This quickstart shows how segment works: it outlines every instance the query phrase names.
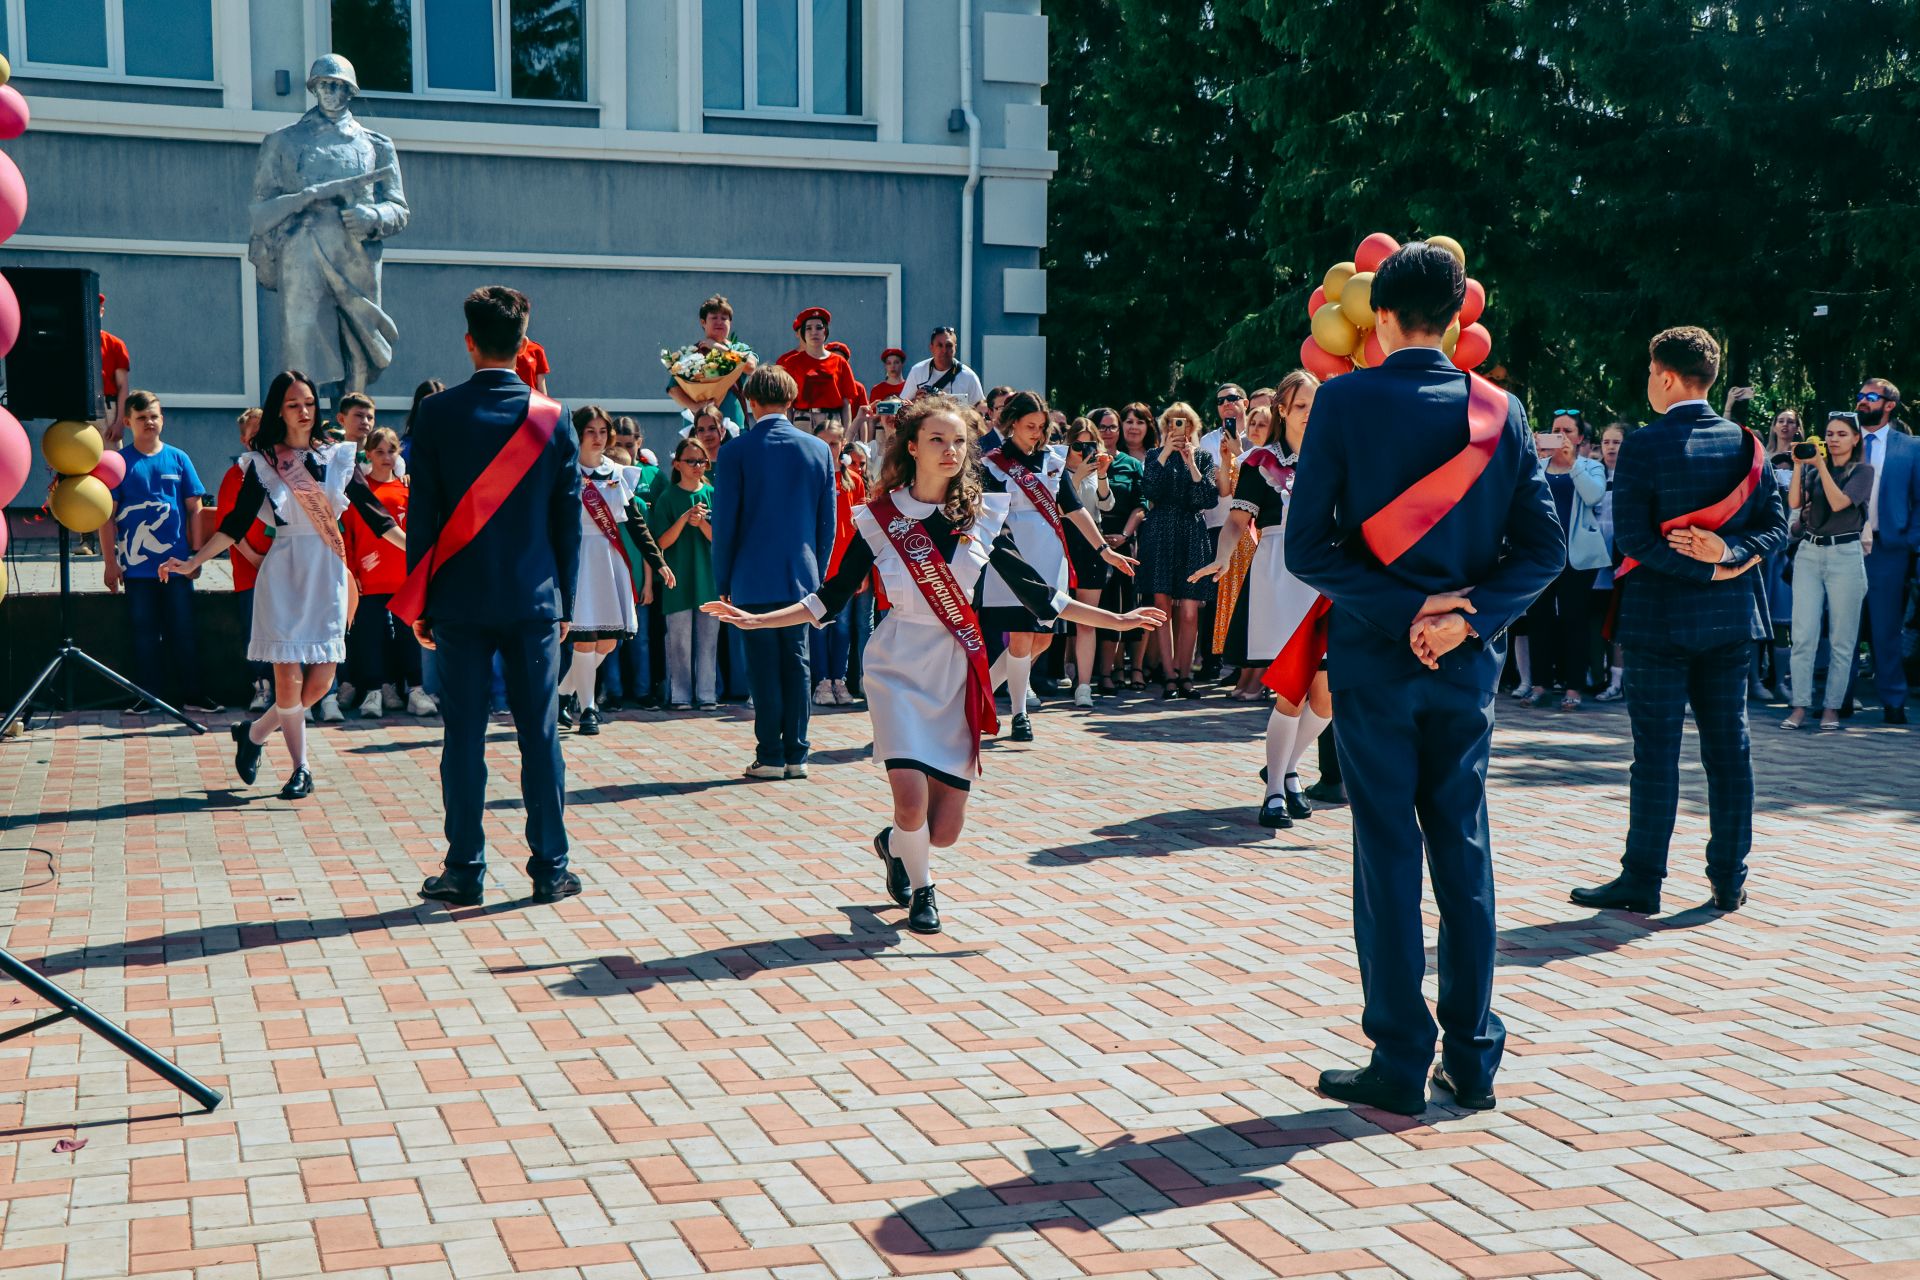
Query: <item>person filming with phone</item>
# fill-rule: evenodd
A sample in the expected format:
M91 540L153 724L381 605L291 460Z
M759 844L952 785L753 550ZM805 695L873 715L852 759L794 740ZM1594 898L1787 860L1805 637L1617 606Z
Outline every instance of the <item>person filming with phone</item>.
M1862 539L1874 484L1874 468L1861 460L1861 431L1856 413L1830 413L1823 438L1797 441L1790 447L1794 465L1788 492L1788 505L1799 513L1799 544L1795 554L1790 691L1792 708L1781 728L1798 730L1806 721L1812 702L1814 670L1825 613L1831 655L1820 731L1841 730L1840 709L1846 696L1850 663L1858 642L1861 617L1868 586Z

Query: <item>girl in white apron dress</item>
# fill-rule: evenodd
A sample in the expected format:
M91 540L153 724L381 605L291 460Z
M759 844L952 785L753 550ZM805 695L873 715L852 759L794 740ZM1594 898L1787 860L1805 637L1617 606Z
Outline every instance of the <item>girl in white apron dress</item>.
M1271 442L1243 458L1228 520L1222 527L1215 561L1193 574L1194 579L1219 573L1226 567L1249 523L1260 530L1260 539L1243 589L1248 593L1247 659L1253 665L1271 662L1309 619L1319 594L1286 569L1283 551L1285 518L1295 479L1297 462L1318 380L1304 371L1294 371L1276 389L1275 414L1280 423ZM1268 721L1266 743L1267 763L1261 774L1267 791L1258 816L1262 827L1284 830L1313 812L1296 773L1301 760L1331 722L1331 702L1323 659L1304 702L1297 705L1277 696Z
M1003 443L980 460L980 485L985 493L1008 498L1007 528L1021 556L1042 580L1063 594L1070 589L1071 573L1065 537L1083 536L1107 564L1131 577L1137 562L1107 545L1093 514L1085 509L1071 483L1063 484L1065 457L1045 447L1050 414L1045 400L1031 392L1015 392L1004 401L998 421ZM994 665L994 684L1007 683L1012 714L1012 740L1025 742L1034 739L1027 707L1033 663L1045 651L1054 634L1054 619L1042 619L1031 611L996 571L989 567L980 622L990 641L1005 633L1008 647Z
M1152 608L1120 615L1070 599L1063 584L1045 578L1023 558L1008 525L1009 495L983 493L970 454L981 424L972 410L949 396L933 395L917 401L902 413L886 454L876 502L853 512L859 536L849 545L834 576L814 595L782 610L756 616L723 601L702 605L703 610L743 629L822 623L854 598L869 572L877 568L891 608L868 642L864 658L864 687L873 724L873 758L888 772L895 822L877 835L873 845L886 870L887 891L896 904L909 910L907 928L919 934L941 930L931 873L931 849L951 847L961 836L970 784L979 778L978 732L993 710L978 607L984 578L997 580L1033 621L1049 626L1056 617L1118 631L1154 628L1165 616ZM956 604L942 613L928 600L928 592L945 588ZM927 566L940 584L923 586L915 564ZM892 511L884 525L873 507L890 503ZM912 565L902 553L902 544L922 553Z
M605 410L592 405L576 410L572 417L580 438L579 461L582 478L582 541L571 628L568 637L573 649L571 666L560 684L559 722L589 736L600 733L600 719L595 701L597 668L622 640L635 634L639 624L638 606L652 601L652 579L670 588L675 584L637 498L642 474L637 468L619 466L605 457L612 424ZM636 585L629 562L635 549L644 560L643 580ZM596 516L596 509L610 520L623 545L618 549Z
M337 664L345 659L346 633L355 598L338 521L351 504L375 534L404 549L405 535L366 484L357 467L357 445L313 440L318 391L304 374L288 370L271 383L252 450L241 457L242 485L228 518L189 560L169 560L160 573L192 573L242 539L256 518L274 528L273 543L263 557L254 593L249 660L273 664L275 701L254 723L233 725L236 770L244 783L254 782L264 744L276 730L283 734L294 767L280 795L291 800L310 795L314 788L305 753L305 713L331 690Z

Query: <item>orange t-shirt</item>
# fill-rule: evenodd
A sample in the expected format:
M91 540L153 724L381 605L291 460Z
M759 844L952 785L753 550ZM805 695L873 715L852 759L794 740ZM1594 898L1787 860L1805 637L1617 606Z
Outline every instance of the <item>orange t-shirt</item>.
M550 373L551 369L545 350L538 342L529 338L524 340L515 362L517 375L528 385L537 388L537 377Z
M837 409L862 403L865 394L845 359L832 351L817 359L802 349L795 349L779 357L776 363L792 375L800 389L793 408L798 410Z
M236 504L243 481L243 472L237 463L229 467L219 486L216 502L216 524L230 514ZM243 591L253 589L260 567L242 556L237 546L227 553L229 558L234 591ZM245 536L245 544L263 556L272 547L272 536L262 521L256 518Z
M399 590L406 578L406 551L373 532L359 512L350 506L343 521L349 566L363 595L391 595ZM365 481L369 489L404 530L409 491L405 480L398 478L380 483L368 476ZM371 568L362 561L370 554L375 558Z
M903 393L905 385L904 380L898 382L886 381L872 385L868 390L871 402L876 402L888 399L897 398Z

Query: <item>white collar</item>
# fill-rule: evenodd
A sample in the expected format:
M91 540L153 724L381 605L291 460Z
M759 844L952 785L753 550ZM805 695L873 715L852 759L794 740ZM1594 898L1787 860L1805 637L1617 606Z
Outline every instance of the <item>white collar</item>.
M902 515L915 520L923 520L941 508L936 504L930 504L917 499L908 487L903 487L893 491L891 495L895 505Z
M1670 413L1681 408L1696 405L1711 407L1710 403L1705 397L1698 397L1679 401L1671 403L1666 412Z
M1874 428L1862 430L1862 436L1875 437L1889 428L1890 423L1883 423Z
M612 460L603 457L602 461L596 468L585 472L596 479L603 480L612 478L615 473L616 465Z

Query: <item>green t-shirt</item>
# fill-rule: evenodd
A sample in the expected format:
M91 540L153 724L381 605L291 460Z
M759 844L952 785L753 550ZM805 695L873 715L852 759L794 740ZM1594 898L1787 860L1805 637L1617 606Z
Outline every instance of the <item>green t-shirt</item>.
M671 546L663 548L664 559L676 578L675 586L658 593L664 615L685 611L719 599L713 571L711 541L705 534L688 523ZM698 503L704 502L711 510L713 497L711 484L689 492L677 484L668 484L652 501L648 524L657 539L661 539L680 517Z

